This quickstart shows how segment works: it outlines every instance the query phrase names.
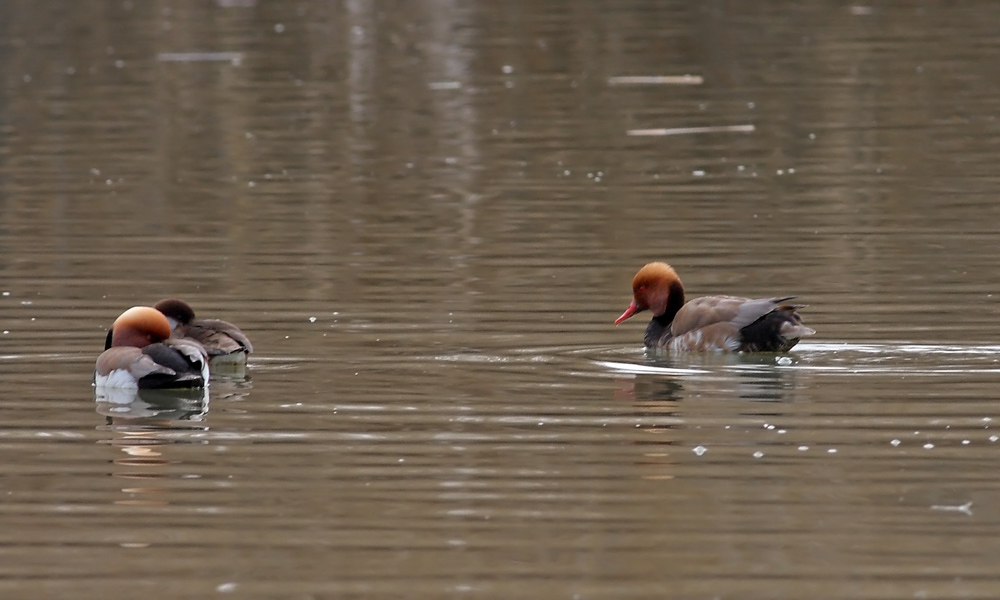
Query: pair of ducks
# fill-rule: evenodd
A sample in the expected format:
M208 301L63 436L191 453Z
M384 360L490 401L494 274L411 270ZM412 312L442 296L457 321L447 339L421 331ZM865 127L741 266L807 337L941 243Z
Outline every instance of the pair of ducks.
M196 319L192 308L182 300L168 299L159 302L152 307L138 306L128 309L117 318L108 332L104 351L98 358L95 370L95 385L99 387L137 389L172 388L204 388L209 383L209 366L245 365L247 355L253 351L251 342L236 326L224 321L212 319L204 320Z
M647 328L644 341L647 347L679 352L725 351L736 352L785 352L797 344L801 338L816 333L804 324L797 311L801 306L786 303L794 297L782 297L755 299L727 296L701 297L686 303L682 283L673 268L661 261L642 266L632 281L633 301L615 323L620 323L638 313L649 309L653 317ZM98 386L141 388L204 387L209 379L208 362L244 362L252 349L249 339L233 324L217 320L196 320L192 309L179 299L159 301L154 307L133 307L118 317L108 335L105 352L98 358L95 379Z

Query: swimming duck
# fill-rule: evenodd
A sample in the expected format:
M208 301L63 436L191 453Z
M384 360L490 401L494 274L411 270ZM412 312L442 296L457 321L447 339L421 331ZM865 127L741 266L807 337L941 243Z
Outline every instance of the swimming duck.
M154 307L165 315L176 337L193 339L203 345L213 366L230 365L242 365L246 363L247 355L253 352L252 344L245 334L236 326L226 321L215 319L196 319L193 309L182 300L171 298L156 303Z
M99 387L139 389L158 388L203 388L209 382L208 358L204 348L197 341L170 338L171 330L166 317L159 311L151 307L136 306L127 310L116 319L109 333L106 350L98 357L95 370L95 384Z
M803 306L785 304L795 296L755 299L727 296L700 297L685 303L684 289L680 279L672 267L663 262L653 262L642 267L632 280L633 299L626 311L614 323L619 324L639 312L650 310L653 317L647 328L644 340L646 347L682 352L720 351L741 352L785 352L797 344L802 337L815 334L814 330L804 325L797 310Z

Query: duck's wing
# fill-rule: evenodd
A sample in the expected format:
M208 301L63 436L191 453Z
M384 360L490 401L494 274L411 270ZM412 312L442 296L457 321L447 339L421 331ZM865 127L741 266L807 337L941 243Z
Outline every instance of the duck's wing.
M205 385L209 382L208 357L204 347L196 341L184 338L169 338L160 343L150 345L142 349L143 353L149 356L157 363L173 370L177 374L172 383L180 384L179 387L200 387ZM164 384L154 387L166 387Z
M95 373L98 382L111 378L115 378L115 372L130 376L133 382L137 382L144 377L154 374L172 376L177 373L167 366L160 364L152 357L144 353L142 349L129 346L111 347L99 356L96 364Z
M228 354L242 351L250 354L253 350L251 342L239 328L229 322L213 319L206 319L197 321L178 328L177 333L182 336L191 338L203 344L211 355Z
M697 298L688 302L679 310L672 323L671 328L673 336L679 336L689 332L716 324L727 323L739 330L753 323L764 316L776 310L788 310L792 312L799 307L781 304L795 297L783 297L754 299L729 296L711 296Z

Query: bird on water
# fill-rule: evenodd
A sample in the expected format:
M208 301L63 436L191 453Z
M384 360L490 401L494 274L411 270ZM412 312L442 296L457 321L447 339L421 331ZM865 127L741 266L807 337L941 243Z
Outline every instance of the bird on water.
M754 299L730 296L709 296L696 298L686 302L683 285L672 267L662 262L652 262L642 267L632 280L633 300L623 314L615 320L616 325L643 311L651 311L652 318L646 330L644 341L646 347L679 352L787 352L803 338L816 332L804 325L798 310L804 306L787 303L795 296Z

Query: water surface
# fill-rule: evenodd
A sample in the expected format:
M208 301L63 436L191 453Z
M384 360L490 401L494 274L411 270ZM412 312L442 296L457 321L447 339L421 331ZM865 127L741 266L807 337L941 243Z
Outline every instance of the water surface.
M0 5L0 373L3 377L0 488L0 593L4 598L233 597L820 598L996 598L1000 506L994 466L1000 455L997 230L996 23L1000 6L982 1L877 5L630 1L565 4L428 1L413 3L223 0L175 5L89 0ZM125 307L183 296L199 313L239 323L257 348L245 376L218 377L207 393L97 398L89 379L107 327ZM642 350L642 318L612 326L627 303L632 273L649 260L669 260L691 294L798 295L817 334L786 356L664 356Z

